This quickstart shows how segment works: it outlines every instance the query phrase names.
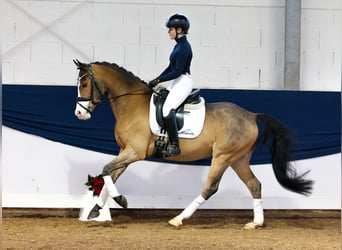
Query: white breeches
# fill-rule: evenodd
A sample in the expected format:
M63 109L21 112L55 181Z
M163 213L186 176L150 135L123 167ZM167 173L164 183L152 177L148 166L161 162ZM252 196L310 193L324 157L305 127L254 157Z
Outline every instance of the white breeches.
M193 82L190 75L186 74L187 75L184 74L173 80L163 83L161 84L164 86L170 91L168 97L167 97L163 107L163 115L164 117L168 116L168 115L172 109L177 109L184 101L189 95L191 93L193 86Z

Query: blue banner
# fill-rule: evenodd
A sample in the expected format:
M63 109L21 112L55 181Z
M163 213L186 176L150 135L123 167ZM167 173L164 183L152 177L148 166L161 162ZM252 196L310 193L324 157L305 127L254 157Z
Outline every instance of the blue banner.
M77 86L6 85L2 85L3 95L3 125L27 133L43 137L55 141L70 145L95 151L115 155L119 154L119 148L114 139L114 129L115 119L108 103L104 102L98 105L90 120L83 121L79 120L74 116L75 102L77 95ZM291 130L295 138L295 144L292 152L293 160L312 158L341 152L341 94L337 92L285 91L238 90L201 89L201 95L209 102L232 102L252 112L269 114L278 119ZM252 164L270 163L270 155L267 149L263 147L257 147L252 158ZM190 163L198 165L210 165L210 158Z

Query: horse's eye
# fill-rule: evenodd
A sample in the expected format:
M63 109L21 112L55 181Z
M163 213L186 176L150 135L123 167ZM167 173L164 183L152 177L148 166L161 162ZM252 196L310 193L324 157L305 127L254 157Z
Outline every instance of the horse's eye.
M82 88L86 88L87 87L87 83L82 83L81 86Z

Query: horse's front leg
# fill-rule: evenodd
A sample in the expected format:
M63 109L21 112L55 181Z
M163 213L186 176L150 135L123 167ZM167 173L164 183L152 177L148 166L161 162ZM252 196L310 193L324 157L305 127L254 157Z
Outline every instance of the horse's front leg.
M118 190L114 184L121 174L125 171L129 164L138 160L139 160L138 156L134 152L133 150L124 150L113 160L109 163L104 166L102 174L105 183L103 188L99 196L96 204L90 212L87 219L93 219L99 216L100 212L98 211L104 206L108 196L112 197L116 203L118 203L122 208L127 208L128 204L127 200L124 196L120 194Z

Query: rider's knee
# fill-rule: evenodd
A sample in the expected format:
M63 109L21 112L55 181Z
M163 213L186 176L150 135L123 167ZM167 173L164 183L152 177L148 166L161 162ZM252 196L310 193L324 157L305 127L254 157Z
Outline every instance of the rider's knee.
M164 104L162 111L163 115L163 117L167 117L170 113L173 108L168 106Z

